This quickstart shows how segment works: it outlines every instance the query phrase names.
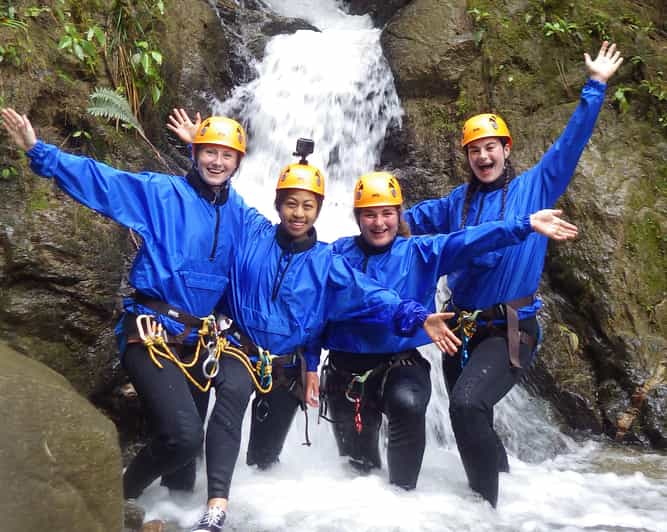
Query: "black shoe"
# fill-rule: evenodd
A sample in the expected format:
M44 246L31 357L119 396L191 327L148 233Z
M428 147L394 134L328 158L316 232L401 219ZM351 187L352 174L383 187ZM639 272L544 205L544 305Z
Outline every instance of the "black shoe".
M191 529L191 532L221 532L226 516L225 512L221 507L215 506L213 507L209 507L207 511L197 524Z
M367 475L377 466L366 460L362 459L349 458L349 463L355 471L363 475Z

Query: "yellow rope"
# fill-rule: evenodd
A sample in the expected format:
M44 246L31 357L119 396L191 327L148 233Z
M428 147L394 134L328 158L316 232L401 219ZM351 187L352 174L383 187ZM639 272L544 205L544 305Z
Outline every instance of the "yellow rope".
M151 327L151 333L144 336L143 342L154 364L159 368L163 368L159 358L164 358L175 364L183 373L188 380L199 390L204 393L209 391L211 384L210 377L205 384L201 384L190 374L189 369L195 366L199 359L202 347L207 348L204 338L210 335L209 324L209 318L203 318L202 325L198 332L198 342L192 361L184 363L171 350L165 338L161 333L161 327L153 321ZM268 351L262 351L259 360L254 369L248 356L241 350L231 345L229 340L221 336L216 336L214 357L217 364L222 354L235 358L241 362L248 372L257 390L264 395L272 390L273 381L270 377L268 386L262 386L257 377L261 372L264 364L264 375L272 377L272 357Z
M175 364L183 373L190 382L199 390L204 393L209 391L211 383L211 379L207 379L206 384L201 384L190 374L189 369L195 365L198 360L202 343L202 339L200 338L192 361L188 363L182 362L172 351L162 336L152 338L148 337L144 339L144 343L152 360L158 368L164 368L157 357L165 358ZM221 354L219 342L216 347L215 358L218 362Z
M219 342L223 343L222 353L237 359L242 363L248 372L256 388L259 392L264 394L269 393L272 389L273 381L272 377L269 381L269 383L265 388L261 385L257 378L260 372L261 365L261 361L258 361L256 368L252 367L249 357L241 350L231 345L228 339L219 338ZM272 375L272 367L271 360L273 357L267 353L268 358L269 360L266 366L265 373L268 375Z

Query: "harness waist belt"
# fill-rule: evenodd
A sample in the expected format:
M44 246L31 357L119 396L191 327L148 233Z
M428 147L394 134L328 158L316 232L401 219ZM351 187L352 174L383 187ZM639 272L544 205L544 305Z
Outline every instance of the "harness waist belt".
M515 310L515 311L525 306L532 304L535 300L534 295L530 295L510 301L509 302L496 304L481 310L477 318L485 321L502 320L508 320L507 306ZM452 302L451 307L453 312L458 313L462 311L467 311L456 306L456 304Z
M234 322L222 314L221 316L224 320L228 320L232 322L230 326L226 331L226 334L231 335L239 344L239 349L249 356L259 356L259 348L252 340L252 339L242 332ZM277 368L279 367L286 366L295 365L300 362L303 357L299 352L289 354L274 356L272 356L272 365Z
M187 326L199 328L202 323L201 319L177 307L146 295L140 292L136 292L131 296L135 302L156 312L167 316Z
M521 368L519 352L519 346L522 341L532 350L536 343L536 339L531 336L521 332L518 327L518 309L533 303L535 295L531 295L513 300L505 303L497 304L483 310L478 314L477 318L485 321L502 320L506 321L507 325L507 334L509 358L511 363L514 367ZM452 303L453 310L458 314L461 310Z

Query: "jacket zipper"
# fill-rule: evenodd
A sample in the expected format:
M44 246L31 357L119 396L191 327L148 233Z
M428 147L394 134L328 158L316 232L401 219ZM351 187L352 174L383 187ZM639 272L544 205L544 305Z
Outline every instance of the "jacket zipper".
M216 214L216 220L214 232L214 238L212 247L211 252L209 257L209 261L213 261L215 258L217 245L219 228L220 220L220 206L216 204L215 208Z

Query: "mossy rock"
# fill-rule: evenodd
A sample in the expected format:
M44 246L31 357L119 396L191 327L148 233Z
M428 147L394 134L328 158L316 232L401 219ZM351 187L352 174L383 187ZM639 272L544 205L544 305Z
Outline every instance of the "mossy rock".
M4 485L0 499L0 511L3 517L2 530L8 532L31 530L83 530L104 532L122 530L122 507L120 451L114 425L73 389L66 379L40 363L18 354L0 343L0 406L5 415L0 443L0 468L3 472Z

